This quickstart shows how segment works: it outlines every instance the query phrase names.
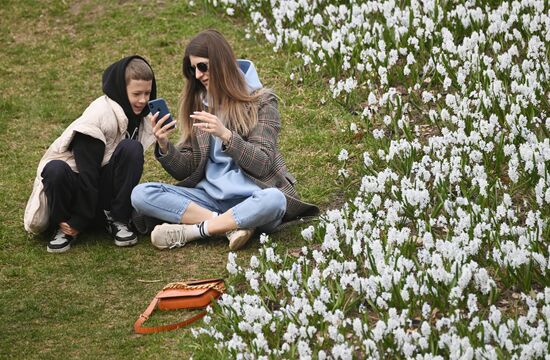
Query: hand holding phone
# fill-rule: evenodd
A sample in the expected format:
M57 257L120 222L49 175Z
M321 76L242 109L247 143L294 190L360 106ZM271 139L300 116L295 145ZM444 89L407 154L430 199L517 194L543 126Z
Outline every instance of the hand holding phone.
M158 99L150 100L148 103L149 109L152 115L153 115L158 112L159 114L157 118L157 121L165 116L165 115L170 114L168 107L165 100L162 98L156 98ZM163 125L163 126L172 123L175 128L176 124L174 120L171 115L165 121Z

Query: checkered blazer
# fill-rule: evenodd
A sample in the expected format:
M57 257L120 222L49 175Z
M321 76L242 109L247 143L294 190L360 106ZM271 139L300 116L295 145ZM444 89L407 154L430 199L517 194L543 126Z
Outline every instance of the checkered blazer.
M244 172L251 179L261 188L277 188L285 194L287 201L287 207L284 222L300 217L315 216L319 214L319 207L302 201L294 187L296 180L287 169L283 158L277 147L278 134L281 126L276 96L271 92L267 92L260 98L257 124L245 138L233 130L231 140L223 149ZM191 139L185 143L177 146L169 142L168 152L162 156L156 151L157 158L166 171L178 181L177 185L185 187L193 187L204 178L207 159L209 152L209 134L199 129L195 129Z

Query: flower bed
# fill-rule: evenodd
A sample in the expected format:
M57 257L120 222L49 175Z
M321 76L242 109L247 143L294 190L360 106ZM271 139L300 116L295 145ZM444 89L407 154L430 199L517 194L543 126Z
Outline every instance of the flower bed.
M549 358L550 308L550 120L549 65L550 21L548 1L483 2L419 1L210 1L211 5L235 16L245 16L250 20L249 36L263 36L276 50L295 53L302 63L291 76L314 74L326 79L327 95L357 113L356 121L348 125L349 140L335 160L341 164L339 177L360 176L360 186L355 197L340 209L326 211L318 226L305 228L302 233L307 245L293 256L279 253L275 244L264 235L259 255L251 258L249 266L239 267L230 253L227 266L235 281L246 283L245 290L224 295L215 311L216 321L195 332L199 340L215 339L218 354L233 358L420 358L522 358ZM360 152L357 142L368 143L368 151Z

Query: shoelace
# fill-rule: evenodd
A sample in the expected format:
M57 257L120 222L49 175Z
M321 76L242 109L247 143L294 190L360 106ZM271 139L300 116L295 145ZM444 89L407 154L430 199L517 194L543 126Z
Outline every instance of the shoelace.
M187 240L183 230L178 229L176 230L171 230L167 231L167 243L171 243L169 249L171 249L179 247L183 247L187 242Z

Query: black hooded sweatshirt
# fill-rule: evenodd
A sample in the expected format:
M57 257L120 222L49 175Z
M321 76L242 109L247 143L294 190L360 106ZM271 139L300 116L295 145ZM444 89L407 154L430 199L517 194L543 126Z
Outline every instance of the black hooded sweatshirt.
M100 140L81 133L76 133L70 145L72 150L79 173L79 190L75 197L73 205L74 213L67 222L72 227L80 231L84 230L96 216L99 197L99 189L101 170L101 165L106 145ZM103 93L120 105L128 119L128 126L126 137L136 139L142 119L150 112L147 105L139 115L134 114L129 101L126 90L125 71L129 61L135 58L143 59L148 65L146 60L139 56L133 55L124 58L112 64L104 71L102 79ZM156 99L156 82L153 78L150 99Z
M128 138L136 139L141 121L149 112L147 105L139 115L134 114L128 99L126 88L125 73L127 65L132 59L137 58L141 59L147 63L147 61L141 57L136 55L132 55L122 59L112 64L104 71L102 80L103 84L103 92L110 98L118 103L123 108L124 112L128 119ZM156 99L156 83L153 77L150 98L151 100Z

